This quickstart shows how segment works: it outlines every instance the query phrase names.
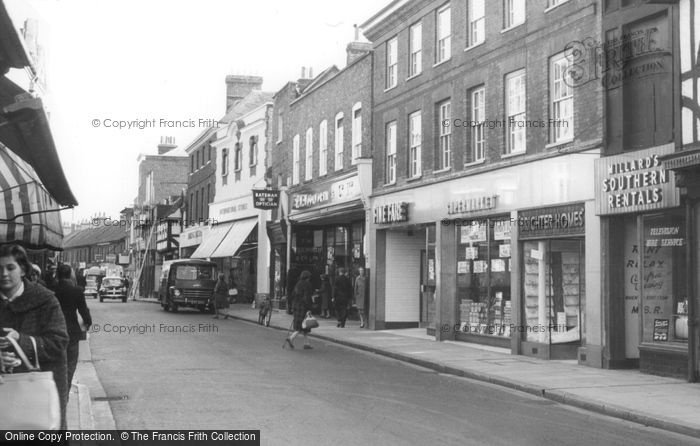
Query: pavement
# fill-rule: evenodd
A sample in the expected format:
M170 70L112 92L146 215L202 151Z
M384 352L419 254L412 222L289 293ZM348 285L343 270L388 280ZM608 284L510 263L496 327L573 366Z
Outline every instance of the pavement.
M461 342L437 341L425 334L425 329L409 329L376 331L359 328L359 321L348 321L345 328L337 328L334 320L319 319L320 326L312 331L310 337L332 342L410 363L443 373L469 378L525 392L571 406L665 430L700 438L700 385L676 379L643 374L635 370L607 370L581 366L574 361L543 360L524 356L512 355L509 350ZM98 400L105 395L91 361L88 343L82 342L81 354L68 408L68 429L114 429L114 421L108 402ZM258 311L245 304L231 305L229 313L232 319L257 323ZM283 310L274 310L269 328L287 332L293 318Z

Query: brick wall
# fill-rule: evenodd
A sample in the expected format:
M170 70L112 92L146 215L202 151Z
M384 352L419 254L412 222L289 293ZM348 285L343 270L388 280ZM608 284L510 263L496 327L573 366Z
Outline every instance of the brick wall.
M138 203L144 203L146 198L146 178L151 171L154 172L154 196L156 202L160 202L169 197L175 195L180 195L181 191L187 187L190 162L188 157L162 156L146 156L139 165L139 180Z
M467 1L452 2L451 59L434 67L436 10L445 2L412 2L397 12L396 17L371 30L366 37L374 42L375 56L373 74L375 89L373 137L375 148L373 175L375 189L388 191L449 178L464 176L490 169L519 163L545 153L561 150L573 150L599 145L602 137L602 97L600 84L593 82L574 88L574 142L556 147L546 147L550 142L550 127L526 129L527 148L525 156L504 157L506 130L502 127L485 130L485 161L477 165L467 166L471 150L470 128L452 126L452 169L437 174L438 119L437 103L450 98L452 109L452 119L471 120L469 91L476 86L485 86L485 116L487 120L504 122L505 118L505 75L525 67L526 73L526 120L547 122L550 118L549 73L549 58L565 50L567 43L590 37L600 42L600 12L595 3L571 1L546 12L547 0L529 0L527 4L526 22L503 33L503 2L486 2L485 42L467 50ZM408 115L418 110L422 111L422 178L408 184ZM397 180L395 185L385 187L385 125L393 120L397 121ZM422 73L408 80L408 27L418 21L422 22ZM386 61L386 42L393 37L398 37L398 86L385 91Z
M326 82L297 98L294 92L295 86L292 82L278 92L275 98L275 110L272 128L274 140L271 146L271 172L273 184L286 186L288 178L292 178L292 140L298 133L300 141L300 186L305 183L306 132L310 126L313 130L313 174L311 182L319 179L319 147L320 141L319 126L323 119L327 121L327 144L328 150L327 173L322 179L356 169L351 163L352 151L352 117L353 107L357 102L361 103L362 129L362 157L371 156L370 131L371 105L371 57L367 56L357 60ZM335 119L338 112L343 112L343 170L335 171ZM283 118L283 135L281 142L277 133L279 114L281 110ZM281 175L281 184L277 180Z
M213 201L215 194L216 151L210 144L217 139L215 130L212 135L204 142L195 147L189 156L188 167L188 176L186 196L186 215L184 223L188 226L207 219L209 216L209 204ZM196 164L196 153L200 152L200 165ZM198 194L199 198L196 204L194 199Z

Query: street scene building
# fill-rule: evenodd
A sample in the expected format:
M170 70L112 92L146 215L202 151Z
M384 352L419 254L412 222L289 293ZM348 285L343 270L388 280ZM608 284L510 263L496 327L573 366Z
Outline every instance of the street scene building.
M700 189L700 3L695 0L388 0L384 3L305 8L277 2L212 8L204 28L197 8L172 14L192 26L191 41L178 47L185 65L176 65L165 48L157 61L183 80L175 89L162 79L132 93L163 103L163 118L142 107L137 117L122 117L118 107L91 121L86 133L130 138L136 163L114 189L137 190L134 200L100 184L106 208L122 209L115 218L96 208L84 214L63 170L42 98L46 85L37 24L29 20L20 31L0 0L0 190L0 243L22 246L31 264L13 273L18 254L0 256L0 321L8 339L0 337L3 364L19 364L5 349L11 337L41 339L35 358L46 356L44 335L17 322L14 301L38 283L66 307L60 283L84 297L91 286L90 315L81 303L81 341L56 349L77 370L68 397L61 393L61 415L70 430L219 429L223 426L253 426L268 444L383 444L542 444L554 440L569 444L696 444L700 434ZM180 103L194 104L201 99L217 102L218 118L169 115ZM205 39L216 37L214 54L187 46ZM319 48L336 48L336 54L318 59ZM79 324L70 307L62 323ZM195 101L180 87L188 84L198 97ZM236 26L220 25L234 14ZM123 168L99 160L107 170ZM109 295L123 302L110 307ZM224 69L219 59L235 63Z

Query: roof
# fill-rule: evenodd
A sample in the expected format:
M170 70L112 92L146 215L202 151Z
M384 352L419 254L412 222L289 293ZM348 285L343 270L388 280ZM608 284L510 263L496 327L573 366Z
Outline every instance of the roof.
M311 91L321 84L326 80L331 78L335 75L340 72L336 65L332 65L317 76L313 79L311 83L304 88L302 92L302 95L307 93Z
M230 109L219 121L224 124L228 124L234 121L238 118L258 108L265 103L273 101L274 93L270 92L266 92L259 90L253 90Z
M124 226L119 226L101 225L93 228L86 229L73 232L64 238L63 243L63 248L68 249L78 247L97 245L97 244L113 242L121 240L128 236Z

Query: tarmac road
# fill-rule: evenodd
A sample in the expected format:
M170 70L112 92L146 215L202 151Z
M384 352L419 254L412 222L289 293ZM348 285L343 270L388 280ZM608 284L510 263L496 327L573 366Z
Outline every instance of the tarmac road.
M314 350L302 350L299 337L294 351L281 349L285 333L236 320L215 320L209 315L186 309L174 314L163 311L159 305L141 302L89 301L94 323L101 329L91 334L90 342L94 364L108 396L115 398L110 403L118 429L259 429L264 445L413 445L700 445L698 440L587 412L522 393L462 378L458 378L345 347L312 339Z

